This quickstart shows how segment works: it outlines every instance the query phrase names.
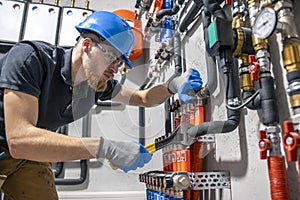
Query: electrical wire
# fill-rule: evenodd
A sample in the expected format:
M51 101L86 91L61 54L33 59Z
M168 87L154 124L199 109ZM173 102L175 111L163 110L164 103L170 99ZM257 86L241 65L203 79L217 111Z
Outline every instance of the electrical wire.
M251 101L259 94L260 90L257 90L255 93L242 104L236 107L233 107L227 104L226 105L227 108L231 110L238 110L250 103L250 101Z

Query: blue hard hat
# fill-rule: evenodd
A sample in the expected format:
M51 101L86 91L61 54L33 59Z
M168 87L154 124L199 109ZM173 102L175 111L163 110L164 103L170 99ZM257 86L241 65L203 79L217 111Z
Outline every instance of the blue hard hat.
M97 11L88 16L85 20L75 27L80 33L84 31L91 31L96 33L102 37L121 53L123 55L125 63L129 68L133 68L133 65L129 59L129 56L133 48L134 44L134 36L130 26L125 20L114 14L110 12L104 11Z

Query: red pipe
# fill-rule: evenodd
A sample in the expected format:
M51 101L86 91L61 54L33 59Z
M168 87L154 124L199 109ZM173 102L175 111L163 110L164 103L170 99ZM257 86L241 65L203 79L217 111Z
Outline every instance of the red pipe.
M273 157L268 157L268 167L270 183L271 195L272 200L289 200L290 198L289 193L289 189L287 176L285 162L285 157L283 156L271 156Z
M191 158L191 172L201 172L203 167L202 162L203 164L203 142L197 142L190 146ZM197 104L199 105L196 105L194 111L193 111L195 115L194 118L194 125L196 126L202 123L204 123L204 107L205 106ZM191 193L191 200L198 200L199 198L199 191L193 190Z

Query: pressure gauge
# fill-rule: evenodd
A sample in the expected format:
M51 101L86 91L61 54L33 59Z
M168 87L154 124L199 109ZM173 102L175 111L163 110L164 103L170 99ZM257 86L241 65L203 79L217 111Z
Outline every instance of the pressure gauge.
M257 15L254 21L253 28L254 35L259 39L265 39L271 36L274 31L275 31L277 24L277 16L275 10L269 7L264 7Z

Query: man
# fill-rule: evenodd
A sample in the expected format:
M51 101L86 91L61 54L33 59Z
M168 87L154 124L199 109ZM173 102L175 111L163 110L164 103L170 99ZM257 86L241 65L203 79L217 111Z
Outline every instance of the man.
M113 77L123 63L132 69L132 64L128 58L134 43L133 34L130 27L123 19L112 13L100 11L92 14L76 27L80 34L77 42L72 49L61 49L43 42L31 41L24 41L15 45L0 61L1 74L0 79L0 133L5 142L1 144L0 174L7 176L1 188L8 199L24 200L29 199L58 199L50 163L55 162L96 158L101 159L106 159L114 165L126 172L141 167L151 159L151 155L141 144L133 142L115 141L103 138L79 138L55 133L56 129L86 115L97 99L106 100L111 100L137 106L151 106L160 104L176 92L184 81L181 94L189 97L185 92L187 87L196 90L201 89L202 83L199 73L195 70L186 77L174 77L165 84L155 86L143 91L134 90L120 85Z

